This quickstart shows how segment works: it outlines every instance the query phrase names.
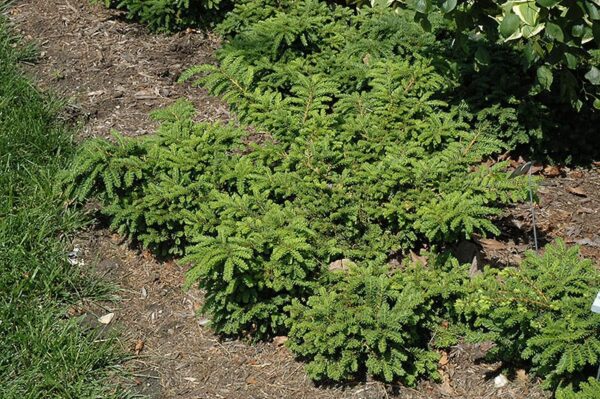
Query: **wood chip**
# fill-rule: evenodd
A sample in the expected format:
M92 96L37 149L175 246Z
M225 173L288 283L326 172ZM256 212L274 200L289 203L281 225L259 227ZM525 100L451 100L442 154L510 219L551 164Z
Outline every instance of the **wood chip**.
M587 197L587 195L584 190L579 187L567 187L566 190L568 192L575 195L582 197Z
M105 91L103 90L99 90L97 91L93 91L86 94L90 97L96 96L99 96L105 93Z
M136 92L134 95L135 99L142 100L152 99L156 99L158 97L156 93L152 90L143 90Z
M493 251L502 250L506 248L507 246L506 244L497 240L493 239L478 239L479 243L483 246L485 250L489 250Z

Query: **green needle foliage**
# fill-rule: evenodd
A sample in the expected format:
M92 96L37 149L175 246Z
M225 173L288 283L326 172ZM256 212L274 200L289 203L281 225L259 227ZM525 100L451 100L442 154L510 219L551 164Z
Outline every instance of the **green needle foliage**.
M600 388L600 381L594 378L590 377L586 382L581 383L578 389L574 389L571 385L565 388L559 388L556 393L556 399L597 399L600 395L599 396Z
M249 142L250 132L237 128L192 122L192 105L180 103L157 114L163 123L156 136L139 139L121 138L114 144L99 140L89 142L81 151L73 169L64 180L70 182L68 192L81 200L94 193L105 203L104 212L111 217L114 228L145 245L166 253L187 255L186 259L197 265L187 277L190 284L199 279L208 294L207 309L213 314L217 330L226 333L253 331L255 323L258 335L280 331L281 321L263 322L280 316L282 308L295 296L303 297L310 292L323 267L333 260L345 257L360 261L407 250L422 242L441 243L453 241L477 232L497 231L487 218L500 212L497 205L519 199L524 195L520 180L508 180L503 163L488 167L479 163L495 144L478 133L460 130L462 125L440 111L431 111L436 124L442 116L452 133L443 134L437 145L433 139L424 146L419 140L425 135L377 128L381 124L401 125L377 107L377 102L365 96L365 101L372 101L372 113L359 115L349 106L348 117L369 118L372 130L357 130L354 123L339 125L339 130L332 129L339 114L307 111L306 104L320 101L298 97L298 107L291 102L284 110L289 130L298 125L299 135L293 138L277 133L260 145ZM402 128L412 131L411 123L427 130L429 121L405 118ZM249 311L259 304L275 305L268 311ZM416 90L432 81L426 77L413 83ZM233 308L247 313L248 319L239 316ZM317 97L309 90L303 96ZM398 107L404 107L402 99L397 99Z
M393 256L424 244L447 244L473 235L499 232L489 219L499 214L502 205L525 199L524 179L508 179L504 163L486 165L481 162L505 147L489 134L485 125L471 130L459 109L439 99L448 85L429 60L408 50L433 40L414 28L400 35L396 27L413 24L405 15L390 16L381 27L378 13L355 15L343 6L333 10L318 1L306 0L265 7L259 12L239 5L238 12L271 13L275 16L254 24L223 48L221 64L194 67L182 79L201 75L199 82L228 101L246 128L193 122L193 106L182 101L154 115L162 123L156 136L138 139L118 138L115 144L100 140L89 141L80 152L72 170L65 178L68 194L81 201L92 195L100 199L114 229L164 254L184 255L193 266L188 276L188 286L198 281L208 294L204 310L211 314L217 332L261 337L285 332L286 307L294 297L304 302L325 279L322 271L333 261L346 257L357 262ZM362 28L373 31L364 48L381 41L381 53L365 58L365 50L348 38L363 36Z
M590 307L600 286L600 273L590 260L580 260L577 247L569 248L560 240L546 248L542 257L530 252L519 267L500 270L488 269L475 285L475 292L465 301L458 301L457 306L467 314L475 316L475 325L489 332L496 345L490 355L508 362L526 361L531 364L533 373L544 379L544 384L551 389L594 375L600 362L600 315L591 312Z
M438 378L437 365L440 356L431 346L433 334L449 316L450 304L466 292L463 286L468 278L465 269L455 264L423 266L419 264L408 265L402 269L390 270L379 263L374 263L367 266L355 267L337 277L338 282L329 288L322 287L304 305L296 299L290 307L290 327L288 346L294 353L308 361L306 368L308 375L315 380L345 381L362 377L366 373L390 382L395 380L413 386L423 377ZM444 287L439 286L438 281L444 281Z

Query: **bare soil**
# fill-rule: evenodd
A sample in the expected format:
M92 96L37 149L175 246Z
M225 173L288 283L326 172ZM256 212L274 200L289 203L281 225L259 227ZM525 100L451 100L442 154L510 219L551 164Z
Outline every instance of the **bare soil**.
M224 340L214 335L206 325L207 320L196 314L202 303L202 293L195 290L183 292L185 268L172 261L160 261L147 252L131 247L118 236L99 228L81 233L73 245L81 249L80 257L88 266L94 266L99 274L119 285L120 302L103 304L86 304L81 308L93 325L97 317L112 311L116 316L109 326L119 330L123 348L135 356L125 365L134 376L133 390L152 398L291 398L420 398L549 398L522 370L513 377L507 386L495 389L493 379L499 372L500 364L489 364L482 360L489 345L456 345L445 356L449 361L439 364L444 380L438 383L425 381L414 389L368 381L342 386L316 386L305 376L302 363L295 360L285 347L275 342L254 344L233 340ZM186 97L197 106L201 120L228 120L232 117L223 103L202 90L175 83L179 74L189 66L212 61L220 39L210 32L187 31L170 36L150 34L143 26L124 20L121 13L89 4L87 0L30 0L17 2L10 11L11 18L21 35L38 44L41 56L37 62L26 66L43 87L69 100L69 118L82 124L79 138L107 137L113 129L127 135L150 134L156 127L148 112ZM600 192L600 174L597 168L561 170L559 177L545 179L540 193L540 204L536 207L541 241L563 236L568 242L581 244L585 255L600 260L599 212ZM515 264L531 245L531 220L529 208L524 204L511 210L503 220L504 233L496 240L482 240L476 245L486 260L502 264Z

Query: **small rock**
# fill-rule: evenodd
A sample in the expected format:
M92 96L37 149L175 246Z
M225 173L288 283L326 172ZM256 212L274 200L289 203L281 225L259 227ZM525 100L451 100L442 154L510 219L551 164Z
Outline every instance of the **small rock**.
M112 312L98 318L98 322L106 325L110 324L113 319L115 315L115 314Z
M494 385L496 388L500 388L505 387L508 383L509 382L507 378L502 374L501 374L494 378Z
M210 324L210 319L203 317L199 319L198 320L198 324L202 327L206 326Z
M356 264L349 259L344 258L330 263L328 270L331 272L340 271L347 271L352 267L356 266Z

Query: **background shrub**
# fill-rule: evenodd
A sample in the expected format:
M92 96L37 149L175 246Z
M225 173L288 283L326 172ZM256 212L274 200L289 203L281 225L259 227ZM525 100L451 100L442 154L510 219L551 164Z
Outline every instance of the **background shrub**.
M103 1L107 7L113 7L126 10L128 18L137 19L141 22L148 25L151 29L159 31L171 31L181 29L187 27L201 26L211 22L224 13L230 6L232 2L227 0L97 0Z

